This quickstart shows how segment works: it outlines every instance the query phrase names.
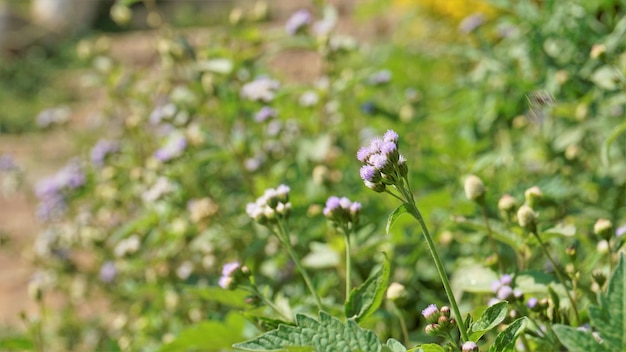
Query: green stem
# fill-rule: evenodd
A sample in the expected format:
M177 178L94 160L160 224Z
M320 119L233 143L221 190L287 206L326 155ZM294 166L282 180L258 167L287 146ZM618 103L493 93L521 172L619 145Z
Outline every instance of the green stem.
M547 257L553 266L558 279L564 287L565 291L572 306L575 314L575 320L578 327L580 325L579 314L574 300L570 293L565 280L561 273L559 268L556 263L551 256L547 248L536 231L532 231L533 235L535 236L544 252Z
M351 248L350 233L348 229L344 227L343 229L346 245L346 281L345 285L346 289L345 297L347 302L350 295L351 287Z
M288 317L270 300L261 293L254 283L252 279L251 282L251 287L249 287L241 286L241 288L249 292L250 292L258 297L262 300L264 304L268 306L273 310L280 316L287 321L291 321L292 319Z
M405 320L403 316L401 311L398 308L395 303L392 302L393 308L394 308L394 312L398 319L399 319L403 337L404 343L406 347L410 346L409 334L408 331Z
M282 242L291 258L300 272L307 286L311 293L314 297L319 310L322 310L322 303L320 298L316 292L313 286L309 276L305 270L290 243L289 238L283 225L279 219L278 224L278 230L276 234L280 241Z
M489 223L485 205L481 204L480 206L482 214L483 220L485 223L488 238L493 251L496 256L498 264L498 267L501 274L504 274L505 272L504 266L502 262L501 257L499 254L498 249L493 237L491 228Z
M417 220L421 228L441 280L453 311L459 328L462 339L464 342L469 340L464 322L455 298L452 291L447 275L444 268L426 224L421 214L415 204L412 194L401 186L396 188L403 194L407 200L405 204L409 213Z

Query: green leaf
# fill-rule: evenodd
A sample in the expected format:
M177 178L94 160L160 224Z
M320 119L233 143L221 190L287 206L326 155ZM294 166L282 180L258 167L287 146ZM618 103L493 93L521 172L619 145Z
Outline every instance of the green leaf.
M511 231L504 223L490 219L489 222L492 235L498 241L506 244L515 250L520 250L524 243L522 237ZM483 220L470 219L460 216L454 216L450 219L458 224L462 225L487 233L487 229Z
M493 345L489 349L490 352L513 352L515 349L515 342L518 337L524 330L526 326L528 318L522 317L513 322L504 330L498 334L495 340Z
M407 352L407 350L405 346L403 344L396 340L392 338L391 338L387 341L386 346L391 352Z
M33 341L29 338L25 336L6 336L0 338L0 350L5 351L10 351L14 350L19 351L26 350L30 351L35 349Z
M271 331L251 340L233 345L236 348L249 351L279 351L294 347L309 347L318 352L349 352L356 351L381 352L383 347L374 332L362 329L354 320L348 320L345 324L325 312L321 311L319 321L302 314L296 314L296 320L297 326L280 325L278 329Z
M601 157L603 165L606 167L610 165L610 156L609 151L612 144L617 138L620 135L626 131L626 121L621 124L615 127L611 132L609 136L602 145L601 150Z
M363 320L376 311L382 302L387 287L390 274L390 264L389 260L385 255L385 260L381 268L377 269L362 285L352 290L348 299L345 304L345 313L347 318L354 319L358 322Z
M246 321L242 316L236 313L230 313L227 317L225 322L219 321L205 321L192 326L180 332L174 340L162 346L159 352L187 351L193 349L206 350L207 347L215 351L228 348L243 338L243 332Z
M419 348L424 352L445 352L445 350L440 346L436 344L424 344L419 346Z
M487 308L483 313L479 319L470 326L470 334L469 339L475 342L479 340L485 333L499 325L502 321L506 318L508 310L508 303L504 301L495 304Z
M395 209L389 216L387 220L386 229L386 234L389 234L390 229L397 220L401 215L407 212L406 204L402 204L402 205Z
M557 324L553 326L553 330L562 344L571 352L582 352L595 351L599 352L610 351L602 345L598 344L592 336L590 332L586 332L570 326Z
M626 346L626 292L625 288L626 284L626 271L624 268L624 258L622 254L619 264L612 275L607 287L607 292L599 295L599 306L589 306L589 313L591 320L591 325L596 329L600 336L604 340L604 344L609 350L616 351L622 351Z
M542 236L551 236L555 235L569 237L574 236L576 233L576 228L574 225L568 224L570 225L559 224L558 225L549 229L545 230L542 232Z
M491 284L498 279L498 275L492 270L480 264L467 261L463 261L459 260L460 265L458 270L454 272L451 282L455 295L460 295L464 292L481 293L492 293Z
M249 304L246 302L246 298L251 294L246 291L240 289L232 290L227 290L220 287L208 286L210 287L196 287L190 286L185 288L185 291L191 293L196 294L205 300L220 303L235 308L242 308L240 309L250 308Z

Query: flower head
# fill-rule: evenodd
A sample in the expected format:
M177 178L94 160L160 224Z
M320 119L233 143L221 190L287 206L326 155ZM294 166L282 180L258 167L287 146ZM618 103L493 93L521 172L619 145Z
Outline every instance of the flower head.
M285 29L289 35L294 35L302 29L307 26L312 22L312 16L310 12L306 9L302 9L295 12L288 20L285 25Z
M268 106L264 106L263 108L256 113L254 117L255 121L259 122L263 122L269 119L274 118L277 116L277 111Z
M118 152L120 147L118 141L105 140L103 139L98 141L96 145L92 148L91 153L91 160L95 167L99 167L103 166L106 157L110 154Z
M255 80L251 82L245 84L242 88L240 93L242 97L252 101L262 101L267 103L273 100L275 96L275 91L279 89L280 83L267 77L260 77Z
M483 202L486 191L484 184L480 178L474 175L470 175L465 179L464 188L465 193L467 198L472 201L479 202Z
M332 196L327 199L326 204L323 210L323 213L326 218L332 222L338 224L357 224L362 205L357 202L352 202L346 197L340 197Z
M421 311L422 314L425 319L430 322L436 322L439 316L439 310L436 304L431 304Z
M471 341L466 341L462 346L462 352L475 352L479 350L477 345L475 342Z
M280 185L275 189L267 189L262 196L258 198L255 202L247 204L246 209L247 214L255 221L261 224L274 223L280 219L287 218L291 212L291 204L289 201L289 196L290 188L285 185Z
M187 141L185 137L182 133L172 133L168 138L164 146L159 149L154 153L154 157L158 160L162 162L166 162L182 155L187 146Z
M222 275L219 280L218 285L224 289L234 288L234 281L235 275L241 266L239 262L235 261L235 262L228 263L224 265L222 271Z

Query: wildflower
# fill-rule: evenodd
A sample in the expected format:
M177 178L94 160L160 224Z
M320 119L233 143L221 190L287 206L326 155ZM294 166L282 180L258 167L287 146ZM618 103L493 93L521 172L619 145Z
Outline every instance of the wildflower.
M406 296L406 291L405 286L399 283L395 282L391 283L387 290L386 297L389 300L394 302L405 298Z
M289 35L294 35L307 26L312 22L312 16L310 12L306 9L302 9L297 11L290 17L286 23L285 28Z
M378 71L372 74L369 78L369 83L373 85L381 85L387 83L391 80L392 75L391 71L385 69L385 70Z
M536 297L533 297L529 298L526 304L526 305L529 309L534 310L539 307L538 304L538 300Z
M176 113L179 109L172 103L166 103L168 104L158 106L153 110L149 116L148 121L153 125L157 125L164 120L172 118Z
M317 93L313 91L306 91L300 96L299 100L299 104L304 107L311 107L316 105L319 101L319 97Z
M277 115L277 111L268 106L265 106L255 114L255 121L259 122L263 122L271 118L275 118Z
M240 93L242 97L252 101L262 101L267 103L273 100L275 96L275 92L280 86L279 82L271 79L267 77L260 77L255 80L244 85L242 88Z
M151 188L146 191L142 194L142 200L146 203L152 203L160 198L164 195L173 191L175 186L165 177L159 177L152 186Z
M436 322L439 316L439 312L438 308L436 304L430 304L424 309L421 312L423 316L427 321L432 323Z
M463 343L462 348L462 352L475 352L479 350L477 345L475 342L471 341L466 341L468 342Z
M536 224L537 214L530 207L526 205L522 205L518 210L517 215L518 221L520 226L532 232L536 231Z
M483 202L486 191L484 184L480 178L474 175L471 175L466 178L464 185L464 189L466 196L469 200L481 203Z
M533 186L525 191L524 193L526 204L530 207L532 207L537 204L538 201L542 198L543 198L543 194L541 190L537 186Z
M513 210L516 204L516 202L515 198L508 194L505 194L499 199L498 204L498 208L502 211L506 213L508 213Z
M260 224L273 223L280 219L287 218L291 212L291 204L289 201L289 196L290 188L285 185L280 185L275 189L267 189L262 196L252 203L248 203L246 207L246 213L255 221Z
M154 157L158 160L162 162L166 162L175 158L179 157L183 153L187 146L187 141L184 135L180 133L175 132L170 135L166 142L164 146L159 149L154 153Z
M371 140L370 144L359 149L357 153L357 159L363 163L360 173L365 185L372 190L379 192L385 191L387 185L395 185L401 178L406 176L408 172L408 168L406 164L406 159L398 153L398 134L392 130L388 130L382 138L375 138Z
M459 32L464 34L468 34L472 32L479 27L484 23L486 19L483 13L475 13L468 16L461 21L458 28Z
M224 265L222 271L222 275L219 280L219 286L223 288L223 289L227 289L234 288L234 283L235 275L241 266L239 262L235 261L235 262L228 263Z
M117 274L117 269L115 263L111 261L106 261L101 267L99 273L99 277L102 282L107 283L111 283L115 278Z
M601 238L608 239L611 237L612 233L611 228L612 230L612 223L610 220L604 219L598 219L594 225L593 229L595 234L601 237Z
M44 110L37 115L36 120L37 125L41 128L47 128L53 125L59 125L64 124L68 122L71 114L70 108L66 106L60 106L55 108L51 108Z
M41 220L46 221L54 219L63 215L67 209L66 198L70 192L83 186L86 182L86 177L79 163L75 160L70 160L68 164L52 176L41 180L35 185L35 193L40 201L37 211L37 215Z
M92 148L91 153L91 160L95 167L101 167L104 165L104 161L107 156L112 153L118 152L120 147L118 141L105 140L103 139L98 141L96 145Z
M361 204L357 202L351 202L348 198L344 197L340 198L335 196L330 196L327 201L324 210L323 208L323 213L327 219L338 224L356 224L361 210Z
M615 235L618 237L622 237L626 232L626 225L622 225L616 229Z

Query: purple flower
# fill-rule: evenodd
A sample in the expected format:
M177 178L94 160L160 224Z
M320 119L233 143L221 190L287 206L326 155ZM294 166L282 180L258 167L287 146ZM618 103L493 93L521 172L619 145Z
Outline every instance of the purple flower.
M369 157L369 164L371 164L375 169L380 171L381 170L388 164L388 160L386 156L382 154L375 154Z
M302 9L297 11L290 17L286 23L285 28L289 35L294 35L300 30L311 23L312 19L311 13L307 9Z
M350 213L353 214L359 213L361 211L362 207L361 203L357 202L353 202L351 206L350 207Z
M624 236L622 235L626 234L626 225L622 225L616 229L616 236L619 237Z
M370 148L370 153L373 154L380 152L380 149L383 143L384 143L382 139L378 138L374 138L370 143L369 150Z
M100 167L104 165L104 161L107 155L113 153L118 152L120 147L117 141L106 140L102 139L104 140L99 140L97 144L92 148L91 153L91 161L95 166Z
M512 279L511 275L507 274L503 274L499 281L503 285L510 285L512 283Z
M395 131L391 130L387 130L384 135L383 137L383 141L386 142L392 142L397 144L399 137L399 136Z
M369 80L370 84L374 85L378 85L382 84L387 83L391 80L392 73L388 70L383 70L376 72L369 77Z
M110 261L106 261L101 267L99 273L99 277L102 282L108 283L112 282L115 278L117 274L117 269L114 262Z
M10 171L17 170L19 169L14 159L11 155L7 154L4 154L0 155L0 172L3 171Z
M371 154L370 148L368 146L364 146L360 148L357 153L357 158L360 162L365 163Z
M424 309L421 312L425 319L430 320L434 318L436 316L438 316L439 311L436 304L430 304Z
M536 297L533 297L529 298L526 304L526 305L529 309L533 309L537 306L538 302L538 299Z
M275 118L277 115L277 111L268 106L264 106L263 108L256 113L254 119L258 122L263 122L271 118Z
M154 157L161 162L165 162L180 156L185 150L187 145L187 141L183 134L177 133L173 133L168 139L163 147L154 152Z
M475 13L470 15L463 19L459 25L458 29L460 33L468 34L472 32L484 23L486 19L483 13Z
M397 152L397 146L395 142L384 142L381 146L380 151L381 149L381 153L385 155L389 155L394 153Z
M339 205L340 205L342 209L350 209L352 202L346 197L342 197L341 199L340 197Z
M219 280L219 286L225 289L229 289L231 285L233 280L233 277L236 272L240 267L240 263L236 261L234 262L225 264L223 267L222 271L222 275Z
M505 300L509 298L513 293L513 289L509 286L502 286L498 291L496 295L498 299L503 300Z
M462 344L462 352L471 352L478 351L478 347L476 343L472 341L468 341Z
M64 197L60 195L56 195L52 196L48 196L42 199L38 205L36 211L36 215L39 220L44 221L50 221L56 219L60 217L65 213L67 209L67 205Z
M361 177L364 181L375 182L376 174L377 171L373 166L369 165L363 165L360 170L360 175Z
M327 199L325 208L323 209L323 213L326 217L330 217L334 210L340 208L340 204L341 202L340 198L335 196L332 196Z

